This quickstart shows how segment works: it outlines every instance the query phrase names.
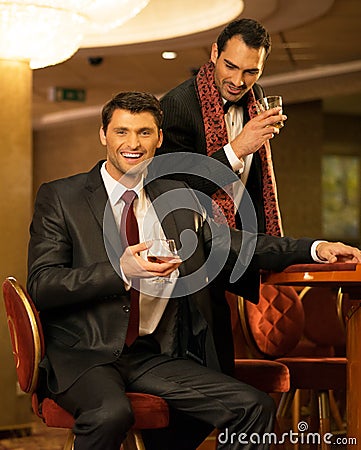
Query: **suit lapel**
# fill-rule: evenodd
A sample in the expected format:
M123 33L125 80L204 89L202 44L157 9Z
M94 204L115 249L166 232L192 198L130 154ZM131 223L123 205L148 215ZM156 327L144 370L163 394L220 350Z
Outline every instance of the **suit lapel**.
M91 210L96 218L101 228L103 227L104 212L108 199L104 184L103 183L100 172L100 168L104 161L100 161L88 174L87 181L85 187L85 196L87 200Z
M89 172L87 182L85 186L85 195L91 210L100 226L103 234L104 243L108 256L111 261L115 261L114 267L118 267L116 262L123 252L123 249L120 238L119 229L115 221L114 216L100 172L103 161L101 161Z

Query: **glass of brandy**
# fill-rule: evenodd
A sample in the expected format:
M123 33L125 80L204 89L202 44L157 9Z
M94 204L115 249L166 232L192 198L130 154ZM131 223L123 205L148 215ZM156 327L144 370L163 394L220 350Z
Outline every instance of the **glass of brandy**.
M171 262L176 259L177 260L173 262L179 262L179 258L174 239L156 239L151 241L151 244L147 251L147 257L148 261L154 263L158 263ZM154 282L170 282L169 277L155 277Z

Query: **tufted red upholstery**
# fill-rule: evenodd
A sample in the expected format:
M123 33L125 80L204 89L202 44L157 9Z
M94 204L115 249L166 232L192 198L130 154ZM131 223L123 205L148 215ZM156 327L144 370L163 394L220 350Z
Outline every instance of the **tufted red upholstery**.
M3 282L3 295L18 379L21 388L24 392L32 393L32 406L34 411L48 426L71 429L74 424L74 417L55 403L52 399L45 398L39 406L36 390L38 375L38 365L44 354L44 340L39 315L31 299L14 278L10 277ZM167 426L169 422L169 410L166 401L154 395L139 393L126 393L131 402L135 418L134 430L138 430L150 428L162 428ZM137 442L142 439L138 437Z
M242 331L242 327L238 310L238 296L237 296L226 291L226 297L230 308L232 325L232 332L234 344L235 364L235 370L234 377L239 380L267 393L280 393L287 392L290 387L290 377L288 368L282 364L276 362L263 359L255 359L253 354L251 359L247 347L247 341Z
M254 304L249 302L245 302L245 310L246 320L251 336L255 342L256 346L263 355L274 358L282 356L290 352L298 343L303 333L304 325L304 313L301 301L295 289L291 287L280 287L269 285L261 285L260 300L258 304Z

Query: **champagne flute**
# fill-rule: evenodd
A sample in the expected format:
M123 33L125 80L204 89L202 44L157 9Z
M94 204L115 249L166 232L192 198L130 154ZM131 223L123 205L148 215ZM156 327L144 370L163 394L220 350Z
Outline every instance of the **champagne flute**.
M147 251L147 261L154 263L159 263L170 262L175 259L179 260L175 242L173 239L156 239L151 241L151 245ZM154 282L171 282L170 277L155 277Z

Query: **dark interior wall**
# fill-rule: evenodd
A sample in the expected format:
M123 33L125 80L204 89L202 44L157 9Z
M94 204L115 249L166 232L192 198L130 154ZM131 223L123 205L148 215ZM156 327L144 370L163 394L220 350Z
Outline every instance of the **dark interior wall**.
M99 139L100 117L92 117L63 122L62 124L54 124L38 129L34 131L34 171L33 178L34 192L36 192L41 183L55 179L72 175L81 172L87 171L99 160L105 158L105 149L100 143Z
M284 106L284 111L288 118L283 129L272 141L272 150L279 195L279 199L285 234L296 237L306 236L313 237L320 237L322 228L320 207L321 201L321 160L323 140L323 124L322 105L321 101L315 101Z

